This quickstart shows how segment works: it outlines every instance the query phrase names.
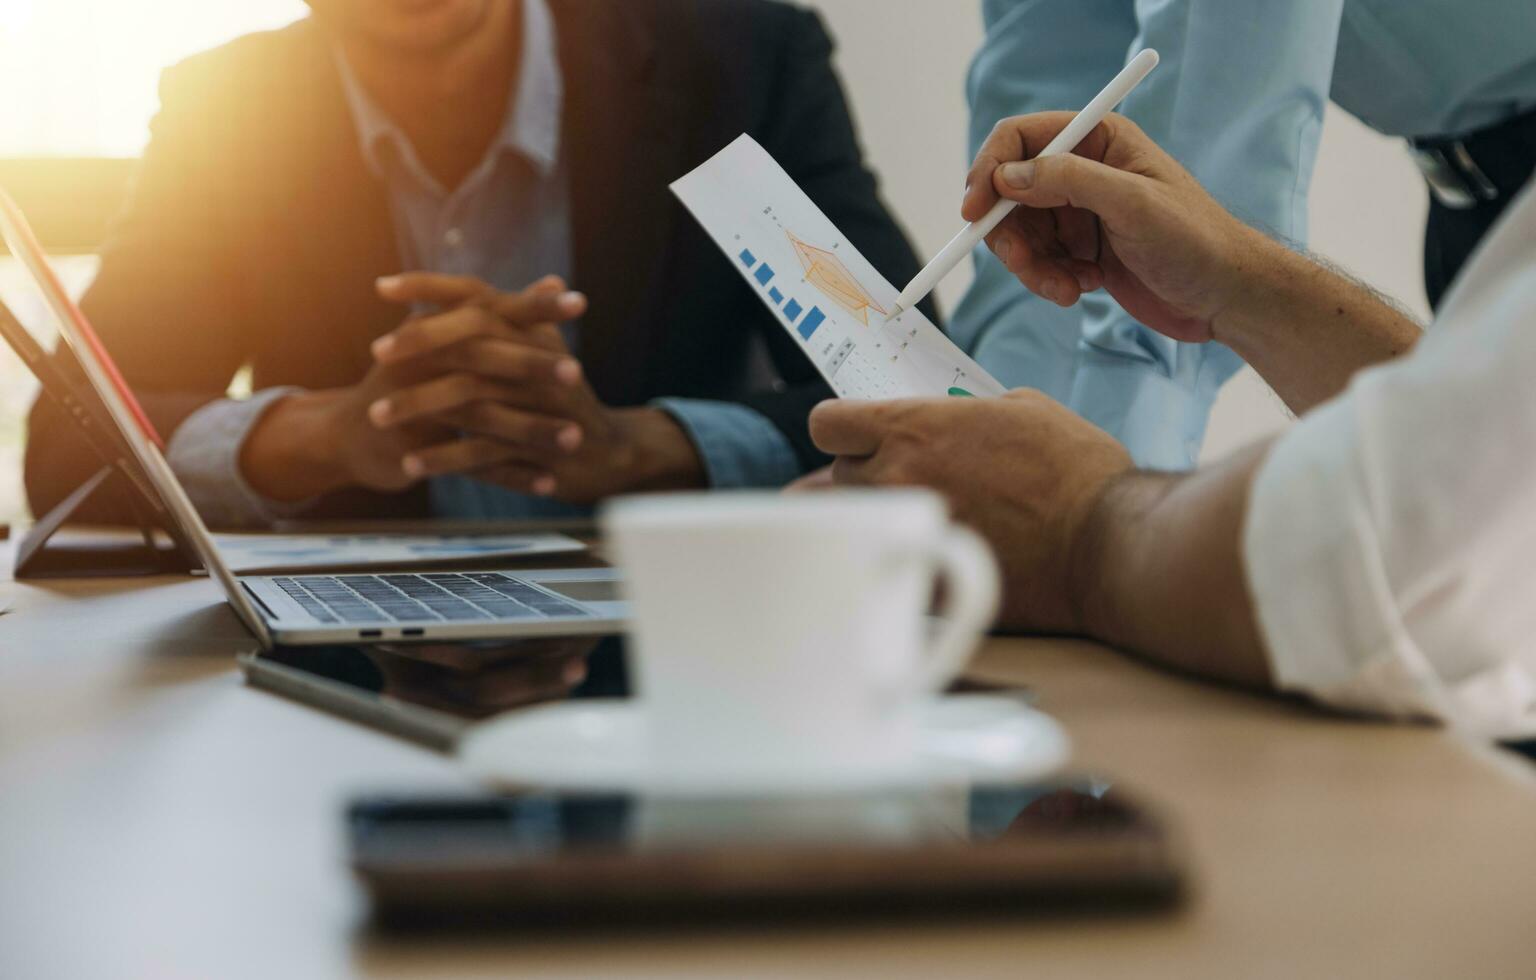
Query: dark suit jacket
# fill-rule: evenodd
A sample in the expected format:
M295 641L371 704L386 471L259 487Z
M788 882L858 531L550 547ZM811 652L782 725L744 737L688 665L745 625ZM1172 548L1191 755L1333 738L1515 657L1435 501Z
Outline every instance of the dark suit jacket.
M806 469L822 461L805 431L809 408L830 394L810 364L666 187L744 131L757 138L862 252L892 279L906 281L918 268L909 244L878 198L875 179L865 167L831 57L832 44L814 13L767 0L552 0L566 89L561 147L571 174L575 282L591 299L577 351L599 396L621 407L667 395L739 401L760 410L786 434ZM369 342L398 325L402 311L375 298L373 281L401 268L384 187L365 166L327 42L311 20L281 30L247 36L165 72L161 105L133 201L104 250L100 274L82 304L166 437L197 407L220 396L241 365L252 366L254 386L344 387L365 374ZM40 514L94 468L64 418L44 399L33 411L27 466L28 494ZM423 493L389 496L349 493L327 502L321 514L408 516L423 511ZM754 337L765 341L779 380L751 388ZM95 520L123 517L96 509Z

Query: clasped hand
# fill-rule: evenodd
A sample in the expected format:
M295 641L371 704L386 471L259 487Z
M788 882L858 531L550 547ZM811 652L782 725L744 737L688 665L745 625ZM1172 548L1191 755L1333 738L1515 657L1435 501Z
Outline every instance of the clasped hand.
M441 312L411 318L372 345L373 361L364 379L348 387L293 394L276 401L253 428L241 448L240 468L251 488L269 500L298 502L352 486L392 493L439 474L467 474L515 491L584 504L626 491L676 489L702 485L704 466L686 432L663 410L647 407L610 408L599 399L561 336L558 324L583 315L587 299L550 276L517 293L502 293L476 278L413 272L378 280L379 294L391 302L433 308Z
M434 306L443 312L411 318L372 345L373 363L366 377L336 407L337 450L351 483L383 491L400 490L426 477L462 473L520 492L586 503L619 490L632 475L640 443L628 414L608 409L596 396L562 338L558 324L579 317L587 309L584 295L569 291L559 277L548 277L518 293L502 293L475 278L425 273L410 273L379 280L379 294L394 303Z

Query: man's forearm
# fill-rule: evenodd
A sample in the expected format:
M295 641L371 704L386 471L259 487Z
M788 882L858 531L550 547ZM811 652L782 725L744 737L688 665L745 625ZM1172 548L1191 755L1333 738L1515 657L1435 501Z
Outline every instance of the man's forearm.
M1358 370L1394 358L1410 349L1423 331L1419 324L1364 286L1299 253L1290 250L1254 231L1238 259L1235 279L1240 283L1229 306L1214 319L1214 338L1230 347L1257 371L1295 413L1300 414L1338 394Z
M649 407L621 409L614 413L615 421L624 434L623 444L629 448L619 463L619 493L648 492L694 489L707 486L704 464L681 425L664 410Z
M329 410L338 394L324 391L298 393L284 398L272 406L249 434L239 456L239 468L248 485L263 497L276 502L294 502L308 500L342 488L348 484L333 443L333 418Z
M1085 526L1074 575L1084 628L1093 636L1176 669L1255 687L1269 687L1271 679L1242 560L1242 535L1251 483L1268 450L1268 444L1244 451L1215 466L1182 476L1135 472L1110 484Z

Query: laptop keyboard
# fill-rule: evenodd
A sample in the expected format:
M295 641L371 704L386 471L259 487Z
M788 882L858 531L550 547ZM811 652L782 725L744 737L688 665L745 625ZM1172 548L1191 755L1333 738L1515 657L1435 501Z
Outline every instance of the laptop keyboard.
M317 620L325 623L430 622L461 622L495 620L527 620L555 617L591 618L592 613L536 587L499 573L439 574L410 574L277 577L272 581Z

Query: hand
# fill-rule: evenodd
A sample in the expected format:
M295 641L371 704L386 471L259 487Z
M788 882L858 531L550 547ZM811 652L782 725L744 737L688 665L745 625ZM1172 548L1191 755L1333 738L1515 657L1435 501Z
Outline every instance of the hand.
M1112 480L1131 469L1130 456L1113 438L1039 392L1021 390L997 399L958 399L875 402L836 400L819 404L810 417L811 437L823 451L836 455L832 477L843 486L928 486L946 495L956 519L977 529L995 549L1004 574L1003 625L1011 628L1064 633L1083 633L1085 549L1092 511Z
M1196 180L1127 118L1110 115L1070 154L1033 159L1073 117L1072 113L1049 112L1004 119L981 147L970 172L961 214L966 220L978 220L1002 197L1021 204L985 239L990 249L1031 291L1062 306L1072 306L1083 293L1103 287L1133 318L1174 339L1192 343L1212 340L1224 310L1242 290L1243 270L1257 267L1264 252L1286 251L1234 218L1206 193Z
M578 315L586 306L579 294L568 294L557 280L545 280L517 294L499 295L481 283L482 295L496 295L499 304L494 312L484 304L467 304L440 314L409 319L402 330L463 338L463 343L446 344L437 357L375 364L358 384L343 388L297 394L277 402L254 427L242 450L241 469L251 486L270 500L297 501L353 485L386 492L407 488L425 475L409 468L406 461L425 449L460 442L451 419L423 419L406 424L380 425L371 415L379 404L395 397L421 398L448 385L471 382L483 390L498 390L506 381L574 386L580 379L580 366L563 351L526 345L489 345L477 339L501 331L535 328L546 321ZM394 285L381 281L380 291L389 296Z
M1134 319L1178 341L1220 341L1244 358L1298 415L1340 392L1358 369L1394 357L1411 348L1421 334L1417 324L1364 287L1335 274L1237 221L1212 199L1185 170L1124 117L1110 116L1069 155L1032 159L1066 124L1071 114L1044 113L1003 120L984 144L972 169L962 212L967 219L980 218L1001 196L1021 203L986 239L995 254L1031 290L1066 307L1086 292L1103 286Z
M459 306L443 316L410 321L374 345L375 359L382 368L407 370L417 364L453 368L427 382L383 396L368 409L372 422L385 432L425 425L455 433L455 437L409 452L402 464L415 478L465 472L517 491L586 504L624 491L702 486L703 467L687 435L663 412L651 409L610 409L584 379L552 318L536 323L539 299L556 299L566 320L585 310L585 300L552 276L520 294L502 294L473 278L417 273L394 277L382 285L385 297L400 302ZM556 358L551 372L545 358Z

